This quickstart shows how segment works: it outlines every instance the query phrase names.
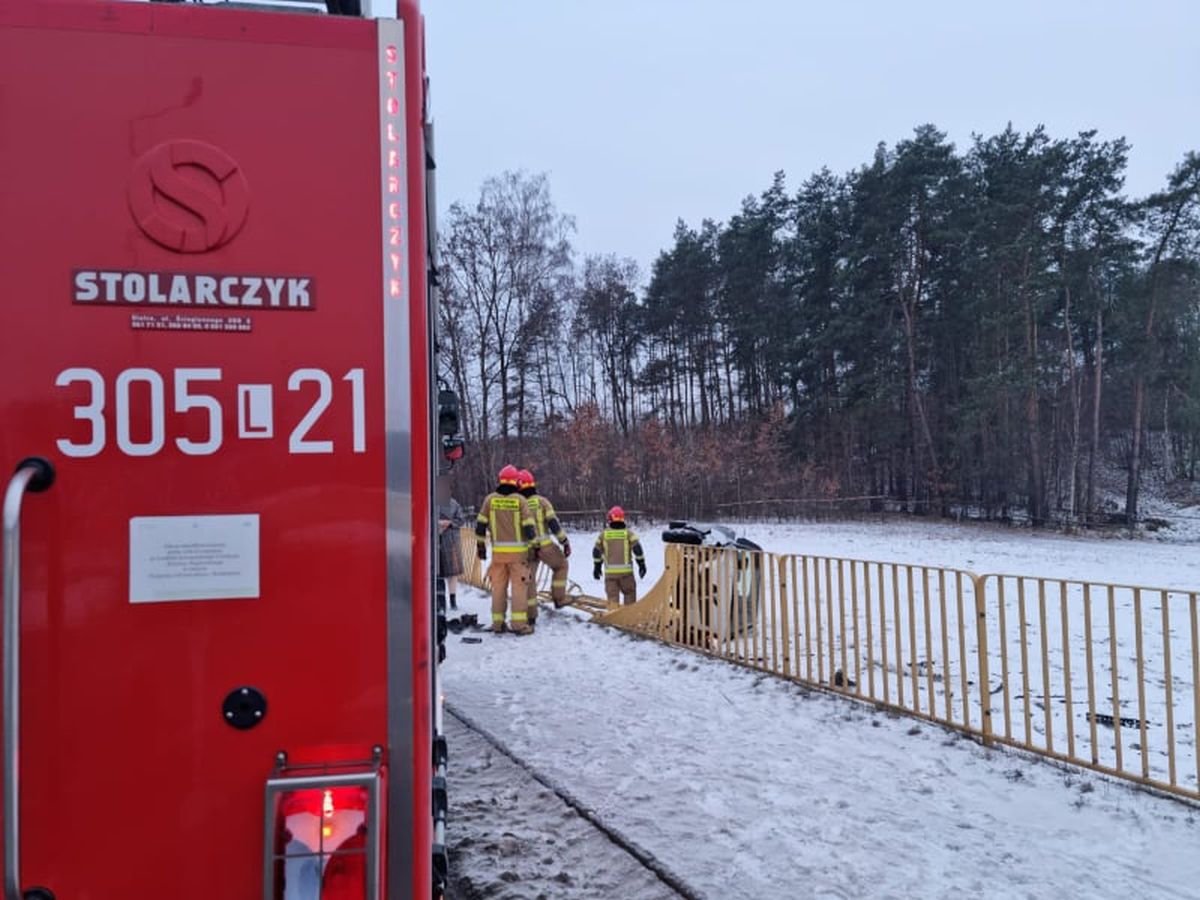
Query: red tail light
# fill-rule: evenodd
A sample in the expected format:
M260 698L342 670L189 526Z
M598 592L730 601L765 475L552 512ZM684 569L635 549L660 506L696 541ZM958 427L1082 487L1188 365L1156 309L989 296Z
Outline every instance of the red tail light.
M377 772L304 777L277 777L266 782L266 819L265 900L378 900L381 839L381 775Z

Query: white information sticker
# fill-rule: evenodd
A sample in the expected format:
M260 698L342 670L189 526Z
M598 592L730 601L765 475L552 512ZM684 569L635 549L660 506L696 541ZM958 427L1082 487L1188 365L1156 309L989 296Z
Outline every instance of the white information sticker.
M259 515L231 515L135 517L130 519L130 603L258 598L260 589Z

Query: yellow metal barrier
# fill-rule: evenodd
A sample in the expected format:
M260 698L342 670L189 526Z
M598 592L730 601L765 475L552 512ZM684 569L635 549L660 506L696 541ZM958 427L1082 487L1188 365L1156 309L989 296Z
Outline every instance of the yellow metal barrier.
M598 621L960 730L990 744L1004 744L1151 786L1192 800L1200 800L1200 693L1200 642L1196 593L1009 575L977 575L965 569L667 544L664 576L639 603L600 614Z
M1200 800L1200 618L1197 592L1013 575L979 575L965 570L901 563L667 544L663 576L635 605L614 606L571 585L572 599L600 622L956 729L989 744L1002 744L1147 785L1191 800ZM473 530L462 530L466 582L487 588L486 573L476 556ZM538 593L548 598L549 574L543 566Z
M997 741L1195 798L1200 796L1200 755L1197 751L1200 717L1200 645L1196 593L1135 586L1006 575L982 576L987 605L985 611L992 641L989 664L997 674L994 692L998 708L995 735Z
M485 563L477 558L474 528L465 527L460 530L460 544L464 571L460 578L469 585L490 591L490 583ZM581 587L578 583L572 581L567 584L568 599L571 604L586 610L596 615L606 612L610 607L605 599L584 594ZM550 600L550 584L552 577L550 570L544 565L538 566L536 586L539 597L544 600Z

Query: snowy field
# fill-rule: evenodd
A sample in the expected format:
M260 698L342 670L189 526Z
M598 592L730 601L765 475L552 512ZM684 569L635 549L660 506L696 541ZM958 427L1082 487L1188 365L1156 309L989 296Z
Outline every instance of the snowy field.
M770 552L852 558L966 569L980 574L1002 573L1143 585L1200 591L1200 545L1144 539L1081 538L995 526L890 520L885 523L732 523L732 527ZM633 523L646 548L651 579L662 569L661 523ZM585 587L599 584L590 578L590 555L581 553L572 558L572 577ZM596 534L590 534L585 542L575 542L575 548L589 551Z
M990 703L994 735L1192 790L1200 788L1196 735L1197 619L1193 591L1200 589L1200 546L1156 541L1072 538L999 528L931 523L886 524L740 525L739 531L773 553L814 556L787 562L784 578L795 601L785 620L777 606L755 615L743 596L734 598L717 619L751 621L753 627L738 634L737 621L721 630L707 645L742 661L781 671L785 655L791 671L828 686L841 671L857 693L979 729L983 711L973 581L959 570L985 575ZM650 563L650 582L662 568L661 526L640 529ZM1154 586L1172 591L1139 592L1121 587L1110 592L1095 582ZM590 579L590 571L577 564L572 576Z
M503 740L535 768L558 781L707 897L972 895L1047 897L1193 896L1200 879L1200 817L1194 808L1145 794L1102 776L1066 772L1004 750L989 750L940 729L682 651L592 625L573 612L547 615L532 638L486 637L482 644L464 644L451 635L445 690L451 702ZM745 534L771 550L1098 580L1146 582L1187 589L1200 585L1200 556L1192 548L1150 542L1092 541L936 525L744 525ZM593 593L587 540L576 539L572 576ZM653 580L661 569L659 527L641 526ZM461 606L484 615L488 603L481 593L463 588ZM494 896L535 897L512 883ZM505 830L505 810L497 808L494 829Z

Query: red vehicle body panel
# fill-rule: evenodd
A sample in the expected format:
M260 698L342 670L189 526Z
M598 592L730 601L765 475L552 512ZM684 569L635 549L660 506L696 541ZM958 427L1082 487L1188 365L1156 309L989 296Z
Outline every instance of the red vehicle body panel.
M5 480L21 457L43 454L59 471L54 489L27 502L22 532L22 884L48 886L63 900L253 898L263 893L263 786L281 749L294 761L365 759L376 745L388 749L388 897L427 896L430 882L429 722L430 454L422 120L424 95L420 19L415 3L403 3L407 261L404 303L411 337L403 360L385 361L383 214L379 48L375 22L168 5L53 2L0 6L0 472ZM131 520L140 517L258 515L258 598L131 602ZM245 222L206 252L176 252L139 228L135 185L155 147L208 144L235 162L246 186ZM308 279L311 307L219 309L73 302L73 280L81 270ZM179 369L220 370L191 389L219 401L223 439L214 453L186 454L176 440L213 441L208 410L175 411ZM242 684L260 689L269 704L261 725L240 731L222 719L222 701ZM241 437L242 386L271 386L272 438ZM154 330L135 327L135 317L183 314L248 321L249 331ZM62 375L73 368L97 372L104 391L102 447L89 455L70 455L60 447L97 445L93 423L77 409L92 400L92 382ZM236 204L228 195L211 217L188 215L159 196L155 201L177 228L214 237ZM411 431L395 435L384 422L387 391L409 393ZM398 566L387 539L398 518L409 523L409 561ZM156 424L152 377L161 376L163 414ZM192 172L192 188L212 197L213 184ZM328 403L313 417L326 387L310 369L328 376ZM389 456L406 474L388 482ZM388 365L406 383L385 384Z

